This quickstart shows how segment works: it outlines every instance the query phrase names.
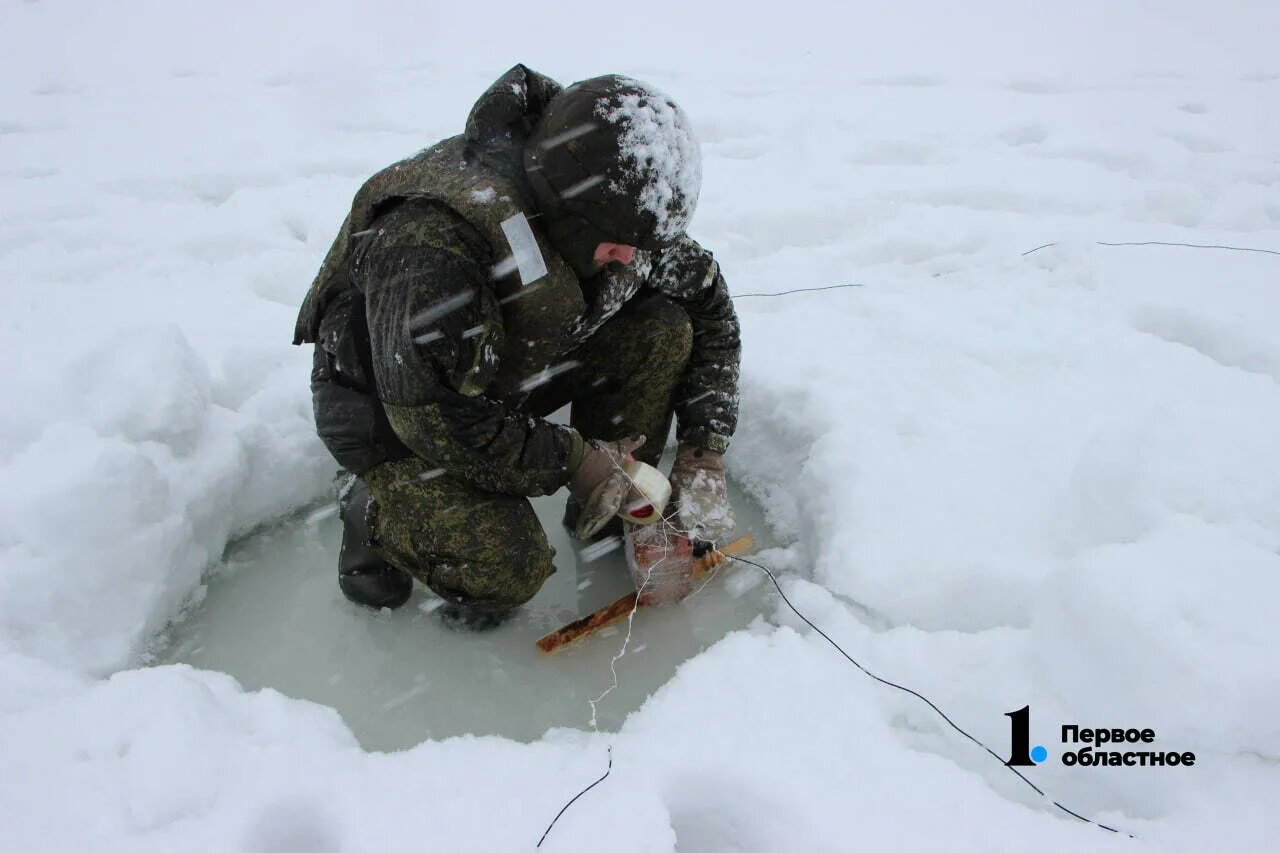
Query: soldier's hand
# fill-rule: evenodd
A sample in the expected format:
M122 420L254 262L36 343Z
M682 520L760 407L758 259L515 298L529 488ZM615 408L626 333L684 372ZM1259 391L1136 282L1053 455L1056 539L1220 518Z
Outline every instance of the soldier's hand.
M632 452L644 444L645 436L610 442L591 440L586 444L582 461L570 480L569 489L582 506L574 534L581 539L588 539L602 529L627 501L633 487L623 468Z
M671 507L677 519L677 525L694 542L716 543L727 537L736 527L736 521L728 496L723 455L709 450L680 446L672 470L670 480L672 487Z

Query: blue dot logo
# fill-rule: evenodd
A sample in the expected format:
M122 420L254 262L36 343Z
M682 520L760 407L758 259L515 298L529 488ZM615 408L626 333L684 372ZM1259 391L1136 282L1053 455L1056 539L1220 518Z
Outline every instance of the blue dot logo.
M1031 750L1030 755L1033 761L1034 761L1038 764L1044 762L1048 756L1048 751L1043 745L1037 745Z

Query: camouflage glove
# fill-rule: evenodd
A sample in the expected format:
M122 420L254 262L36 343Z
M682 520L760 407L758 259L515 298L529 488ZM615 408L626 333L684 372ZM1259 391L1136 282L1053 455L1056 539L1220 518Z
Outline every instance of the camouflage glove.
M633 487L623 468L633 451L644 444L645 436L605 443L594 439L586 443L582 460L569 481L569 489L582 506L574 533L579 539L589 539L605 526L628 500Z
M670 504L677 518L677 525L693 541L716 543L729 535L736 526L736 520L728 499L723 455L710 450L680 446L671 473L672 496Z

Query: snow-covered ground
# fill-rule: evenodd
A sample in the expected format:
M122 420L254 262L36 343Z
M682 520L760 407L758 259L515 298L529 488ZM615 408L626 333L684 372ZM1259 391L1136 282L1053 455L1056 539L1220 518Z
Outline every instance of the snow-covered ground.
M532 848L561 804L612 764L612 775L564 814L546 850L1274 849L1280 782L1280 404L1280 255L1098 242L1186 242L1280 250L1280 8L1275 3L767 5L380 5L376 4L5 3L0 15L0 478L0 849L505 850ZM922 691L1001 754L1009 748L1009 711L1031 706L1031 738L1051 755L1026 775L1065 805L1141 836L1134 842L1064 816L916 701L866 679L781 605L691 660L614 734L555 729L534 744L464 736L387 754L362 751L335 711L184 666L136 669L139 651L178 611L232 538L320 498L333 468L311 431L307 353L287 346L297 305L363 177L460 127L472 99L516 60L566 81L617 70L656 83L686 106L704 148L704 192L692 233L717 254L736 294L858 282L862 288L739 300L744 329L743 424L730 457L732 474L764 502L786 548L767 554L795 605L873 671ZM1197 753L1195 767L1063 767L1060 725L1154 728L1159 748Z

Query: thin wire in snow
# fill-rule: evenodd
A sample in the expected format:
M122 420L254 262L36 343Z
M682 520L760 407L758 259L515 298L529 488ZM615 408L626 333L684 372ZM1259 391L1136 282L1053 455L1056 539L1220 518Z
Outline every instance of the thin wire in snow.
M652 565L649 569L636 593L636 599L627 617L627 631L621 646L610 662L612 685L595 698L589 701L591 709L591 727L597 729L597 704L618 687L617 662L626 654L632 635L635 615L640 606L641 598L658 565ZM602 776L577 794L558 812L538 843L538 848L562 815L575 801L592 788L604 781L611 774L612 764L612 746L609 747L609 767ZM620 538L616 536L588 546L583 552L597 547L605 542L610 542L609 551L621 544ZM684 536L681 530L665 518L660 516L658 523ZM616 468L634 485L634 480L621 465L614 463Z
M1168 246L1226 250L1246 252L1264 253L1274 255L1280 255L1280 251L1258 248L1223 245L1157 241L1121 242L1107 242L1097 241L1096 245L1107 246Z
M863 673L877 682L904 692L917 698L926 704L957 732L987 752L1038 794L1060 810L1084 822L1089 823L1109 832L1121 834L1120 830L1083 816L1052 799L1040 788L1014 767L1007 764L990 747L957 724L931 700L919 692L884 678L870 671L850 655L837 643L794 606L784 593L774 573L763 564L734 555L725 555L730 559L753 566L764 572L777 590L783 601L800 619L825 640L841 655Z
M632 635L635 615L640 605L640 601L653 573L651 567L640 587L637 591L636 600L627 618L627 630L622 645L610 661L610 668L612 676L612 684L598 696L588 702L591 708L591 717L590 724L593 730L597 728L597 704L619 687L618 676L616 668L617 662L626 654Z
M667 556L649 566L645 572L643 581L637 591L636 600L628 616L627 632L620 650L609 663L613 677L613 684L610 688L590 702L592 710L591 726L596 728L596 704L618 686L616 664L625 654L631 638L634 617L641 604L644 591L655 573L667 558ZM660 512L656 522L670 534L672 533L693 542L693 538L688 531L682 529ZM632 486L638 488L638 484L623 466L614 463L614 467L630 482ZM701 591L719 571L717 566L697 591Z
M610 661L612 685L594 699L588 701L591 707L591 725L593 729L597 728L597 704L618 687L617 662L626 654L632 635L635 615L640 606L641 597L658 565L652 565L636 593L636 599L628 615L626 635L619 650ZM553 827L563 814L581 797L609 776L612 769L612 748L610 744L608 756L608 766L604 774L570 799L554 817L536 846L540 848ZM659 523L679 533L678 528L660 515ZM616 468L634 484L634 480L621 465L614 463ZM617 542L619 537L610 537Z
M773 293L756 293L736 294L730 297L736 299L754 297L772 297L788 295L797 293L823 291L839 289L863 287L864 285L860 283L850 283L808 288L800 288Z
M1206 244L1159 241L1110 242L1095 241L1096 245L1109 247L1150 246L1182 247L1226 250L1280 255L1280 251L1270 249L1213 244ZM823 291L847 288L864 287L862 283L850 283L810 288L800 288L772 293L756 293L732 294L731 298L735 299L755 297L772 297L789 295L799 293ZM1050 242L1020 253L1023 258L1043 249L1060 245L1056 242Z
M612 764L612 746L608 746L608 766L604 774L578 793L565 804L553 819L535 847L540 848L553 827L559 819L569 807L573 805L577 800L603 781L611 774Z
M1164 241L1138 241L1118 242L1094 241L1095 245L1109 247L1155 246L1212 249L1280 255L1280 251L1270 249L1251 247L1245 247L1217 244L1206 244ZM1049 242L1021 253L1021 256L1025 257L1043 249L1059 245L1057 242Z

